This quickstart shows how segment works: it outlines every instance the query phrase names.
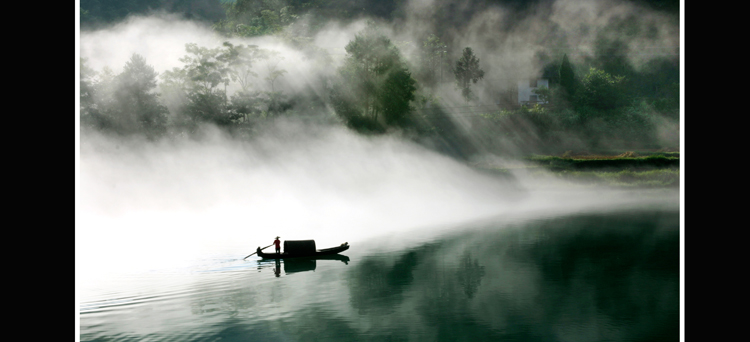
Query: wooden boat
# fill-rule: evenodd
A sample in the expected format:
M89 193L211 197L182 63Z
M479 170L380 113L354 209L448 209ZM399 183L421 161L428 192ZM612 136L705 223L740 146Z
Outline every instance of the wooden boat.
M313 257L317 258L327 256L334 255L349 249L348 242L343 243L339 246L320 250L315 249L315 244L314 240L299 240L295 241L291 240L284 241L284 253L264 253L259 247L256 254L262 258L269 259L300 258L303 257Z

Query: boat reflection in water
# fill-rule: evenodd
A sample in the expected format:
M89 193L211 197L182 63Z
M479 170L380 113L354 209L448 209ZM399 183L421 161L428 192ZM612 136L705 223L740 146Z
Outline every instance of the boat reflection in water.
M338 260L347 265L350 259L347 255L329 255L313 257L307 257L283 259L276 259L272 260L264 259L258 260L258 269L273 267L275 276L280 278L281 274L282 264L283 264L284 275L308 271L315 271L317 264L317 260Z

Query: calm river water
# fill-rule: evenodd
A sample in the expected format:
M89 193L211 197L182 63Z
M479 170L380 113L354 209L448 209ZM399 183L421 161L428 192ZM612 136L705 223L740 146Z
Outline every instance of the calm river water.
M387 249L382 242L356 243L338 259L264 261L254 256L242 261L243 255L208 255L204 261L181 270L153 272L123 276L104 289L80 294L80 341L678 341L680 333L680 226L678 210L647 210L642 209L594 214L579 214L521 222L490 220L461 227L432 240L415 242L403 249Z

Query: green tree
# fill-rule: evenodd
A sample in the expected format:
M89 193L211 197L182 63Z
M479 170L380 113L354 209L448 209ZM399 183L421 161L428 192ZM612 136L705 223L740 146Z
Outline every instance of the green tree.
M577 81L574 72L566 53L563 57L559 70L560 87L561 87L563 91L563 95L566 100L570 102L575 94L577 86Z
M128 117L135 117L139 130L152 138L164 133L166 128L168 109L159 102L159 94L155 92L157 75L152 66L148 65L143 57L137 54L133 54L131 58L126 64L123 71L118 77L119 81L118 98L121 109Z
M342 118L348 126L360 131L383 132L389 127L406 126L411 109L410 102L415 99L416 83L402 59L398 50L387 38L379 32L370 24L366 29L356 35L354 40L346 46L347 55L344 64L339 70L339 81L334 84L331 93L332 104L338 116Z
M278 64L285 58L279 54L279 52L272 50L263 50L261 53L263 58L266 62L267 76L263 79L267 82L271 89L271 92L275 92L275 83L277 79L287 73L286 69L279 69Z
M257 117L262 114L261 105L266 102L260 91L245 91L241 90L236 92L232 95L228 110L232 115L233 118L241 119L240 122L245 123L252 117Z
M187 43L185 49L189 54L178 60L186 64L183 69L189 82L187 84L193 92L205 94L211 94L219 84L223 84L227 86L230 80L230 69L224 56L220 48L211 49L197 46L195 43Z
M230 65L232 53L232 47L225 46L228 51L217 48L198 47L196 43L188 43L186 47L187 55L179 60L186 64L181 70L176 70L170 73L168 77L180 79L177 83L181 84L188 102L184 107L184 113L194 122L210 122L220 125L228 125L238 118L238 114L228 111L227 87L232 78L233 69ZM223 85L223 90L218 86Z
M267 59L266 51L254 45L234 45L228 42L223 42L224 51L218 55L218 59L224 61L227 66L227 71L231 81L236 82L240 85L240 90L231 95L230 101L227 106L228 116L242 123L247 123L251 116L257 116L262 113L260 106L266 101L259 90L251 90L252 82L259 75L252 70L260 60Z
M628 100L624 87L625 76L614 76L607 73L605 71L594 68L590 68L589 72L585 75L581 81L580 89L576 91L576 103L581 106L587 106L599 110L609 110L621 107L627 104Z
M143 57L134 53L124 67L123 72L115 76L110 69L105 67L99 75L99 81L95 84L88 84L82 88L82 104L85 117L85 125L92 126L102 130L123 134L144 134L151 138L156 138L165 132L168 113L168 109L159 101L159 94L155 91L157 74L152 66L148 65ZM86 82L90 82L90 77L85 77ZM84 72L91 73L90 69Z
M442 81L442 72L444 68L444 63L447 52L447 45L442 42L439 37L438 37L431 33L423 42L420 51L421 64L420 73L420 83L430 86L433 86L437 83Z
M547 102L550 101L551 97L551 91L548 87L544 86L540 86L540 87L534 89L533 92L538 95L539 99L539 101L543 102Z
M289 108L288 104L286 101L286 97L283 93L276 90L276 80L288 72L284 69L279 68L279 63L285 58L276 51L268 50L264 52L264 58L266 62L267 75L264 79L270 87L270 91L266 92L267 98L267 115L273 115L278 114Z
M295 22L298 17L294 12L294 7L286 5L286 1L274 0L238 0L224 5L226 10L226 19L218 21L214 26L215 29L229 36L251 37L282 33L284 29Z
M260 59L264 57L261 49L254 45L245 46L241 44L236 46L228 42L223 42L225 50L218 55L217 59L226 62L227 72L231 80L239 83L243 91L248 91L251 83L252 79L258 76L253 70L254 64Z
M484 77L484 71L479 66L479 59L474 55L472 50L470 47L466 47L463 51L462 57L457 61L454 69L454 73L457 85L461 90L463 96L467 103L473 97L470 87L472 82L475 84Z
M88 66L88 60L82 57L79 62L79 74L80 78L79 83L80 113L80 122L81 126L96 127L99 121L97 108L95 100L95 91L96 81L95 83L96 72Z

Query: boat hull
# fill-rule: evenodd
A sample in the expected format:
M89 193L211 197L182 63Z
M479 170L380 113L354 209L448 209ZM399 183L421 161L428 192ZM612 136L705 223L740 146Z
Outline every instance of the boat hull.
M270 253L258 252L258 256L265 259L278 259L295 258L316 257L320 257L334 255L349 249L348 243L336 247L318 250L314 252L308 253L292 253L292 254L284 252L285 253Z

